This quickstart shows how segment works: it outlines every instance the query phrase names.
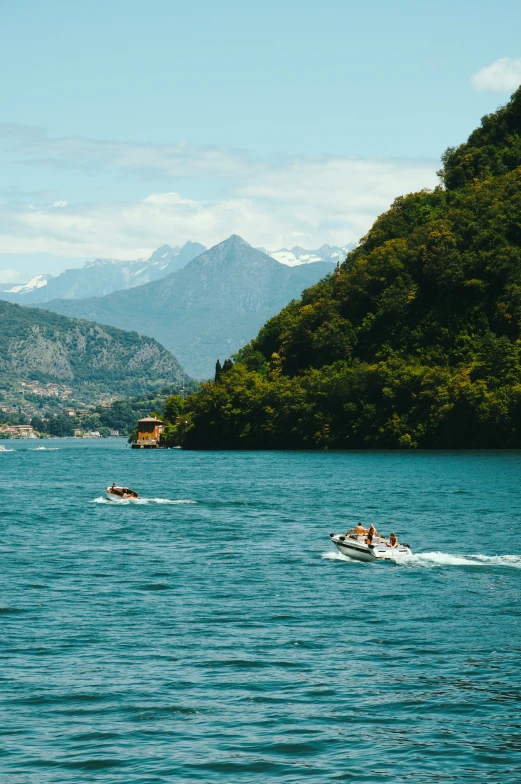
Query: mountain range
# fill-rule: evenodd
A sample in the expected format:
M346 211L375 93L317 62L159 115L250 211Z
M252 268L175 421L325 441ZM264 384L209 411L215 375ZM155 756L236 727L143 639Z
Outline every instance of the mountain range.
M33 380L65 384L71 388L75 396L87 401L100 393L115 395L136 395L148 392L166 384L184 384L188 379L176 359L154 339L127 332L108 326L102 326L41 310L0 301L0 388L7 389L18 381Z
M154 337L175 355L189 375L195 378L207 378L213 375L216 360L229 357L252 338L264 322L302 292L334 269L333 261L317 261L289 266L254 248L237 235L231 237L199 255L182 268L174 271L162 278L140 286L113 292L105 296L82 299L54 299L41 306L68 316L111 325Z
M159 248L146 260L122 261L114 259L96 259L86 262L83 268L68 269L55 277L43 274L35 275L28 283L5 287L0 292L1 299L26 305L42 303L55 298L78 299L94 296L103 296L117 290L126 290L161 278L183 267L206 249L200 243L188 242L181 248L164 245Z
M172 247L165 244L155 250L149 258L129 261L123 261L115 259L95 259L86 262L82 268L68 269L55 277L42 273L21 284L0 284L0 299L27 305L43 303L57 298L64 299L80 299L103 296L119 290L125 290L161 279L182 268L206 250L205 246L199 243L190 241L181 247ZM257 249L283 264L294 266L307 263L343 261L348 252L356 245L352 244L342 247L324 245L316 250L307 250L298 246L271 252L262 247Z

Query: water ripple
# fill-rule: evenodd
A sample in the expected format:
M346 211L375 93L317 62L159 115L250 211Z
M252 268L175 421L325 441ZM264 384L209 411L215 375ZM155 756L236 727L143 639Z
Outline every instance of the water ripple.
M166 784L170 782L320 784L330 781L376 784L510 784L521 780L520 692L519 687L521 557L518 553L520 452L414 453L134 453L117 440L63 441L45 444L53 453L39 459L29 444L17 443L16 454L1 459L2 539L0 545L0 719L2 784ZM329 530L344 530L360 519L411 543L414 555L397 563L369 564L353 562L331 548ZM115 476L148 495L138 501L109 501L102 493Z

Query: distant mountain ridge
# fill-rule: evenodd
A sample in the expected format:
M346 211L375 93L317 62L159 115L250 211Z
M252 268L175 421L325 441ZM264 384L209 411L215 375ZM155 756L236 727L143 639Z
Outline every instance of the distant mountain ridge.
M216 359L230 356L253 337L265 321L302 292L334 269L334 263L321 261L289 266L254 248L236 234L199 255L184 267L157 281L102 297L78 300L59 299L46 303L44 307L69 316L83 318L153 336L174 353L188 373L196 378L206 378L213 375Z
M40 275L34 276L28 283L15 285L0 291L0 298L9 301L25 305L42 303L55 298L78 299L95 296L103 296L118 290L126 290L161 278L181 268L206 249L199 243L188 242L181 248L164 245L159 248L147 259L140 259L132 261L122 261L115 259L96 259L86 262L82 268L67 269L58 276Z
M180 385L188 379L177 360L154 339L123 331L114 327L104 326L70 318L43 310L0 301L0 386L7 388L18 381L32 379L46 382L65 383L71 387L76 395L88 400L95 392L123 396L143 394L166 384L176 383Z
M154 251L148 259L140 259L129 261L97 258L86 262L82 268L68 269L54 277L46 274L39 274L22 284L0 284L0 299L26 305L43 303L55 299L81 299L92 297L104 296L118 290L125 290L163 278L183 267L206 250L205 246L199 243L188 241L181 247L172 247L166 244ZM345 260L347 253L355 247L355 242L345 246L331 246L326 244L315 250L310 250L297 246L290 249L284 248L274 251L269 251L262 247L256 249L287 266L295 266L317 262L335 262Z

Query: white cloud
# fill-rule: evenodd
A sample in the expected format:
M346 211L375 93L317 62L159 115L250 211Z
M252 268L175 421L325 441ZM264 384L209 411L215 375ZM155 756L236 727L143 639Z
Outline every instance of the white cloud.
M106 257L132 259L144 256L163 243L181 244L190 239L211 246L235 232L251 243L273 249L298 244L312 248L324 243L343 244L356 241L367 232L375 218L388 207L396 196L436 185L437 161L367 159L336 156L270 158L260 159L243 151L185 145L150 145L75 138L51 139L40 129L0 127L0 142L15 159L50 166L96 169L127 175L153 171L159 176L159 187L145 191L143 198L130 201L108 200L88 203L41 198L40 203L23 206L18 202L0 216L0 246L4 253L21 254L45 253L70 258ZM176 177L201 179L213 184L209 191L220 194L218 198L187 198L182 192L187 184L175 181Z
M22 277L21 277L20 273L13 269L0 269L0 284L16 283L21 281Z
M471 77L471 82L474 88L478 91L507 92L511 92L518 88L521 83L521 58L510 58L506 57L499 59L490 65L482 68Z
M283 168L264 172L254 180L239 188L239 193L253 199L259 199L271 202L274 209L288 210L296 222L306 224L317 233L328 224L337 224L350 234L349 241L356 240L366 232L376 217L390 205L396 196L436 185L437 179L433 162L347 158L336 158L296 159Z
M250 168L253 164L252 156L245 151L232 149L225 146L195 146L187 143L151 144L136 142L120 142L76 136L52 138L43 129L30 126L0 124L0 146L9 151L12 161L50 169L73 169L86 172L101 170L114 170L121 173L161 177L222 177L227 179L240 176L246 164Z
M262 245L273 249L294 244L316 247L325 242L340 244L356 241L368 230L376 217L387 208L397 195L436 184L435 165L424 163L385 162L335 159L323 161L299 161L280 171L267 171L249 184L238 188L235 195L218 200L190 200L175 192L152 193L140 201L68 205L67 209L31 208L9 213L9 221L0 219L0 245L5 253L44 253L77 258L96 256L129 259L145 256L162 243L181 244L190 238L210 246L236 232L253 245Z
M269 211L245 198L235 198L219 201L200 201L185 199L176 192L153 194L138 202L70 206L66 211L47 209L20 211L14 221L10 214L9 231L0 231L0 245L4 253L46 253L62 256L84 258L94 256L130 259L146 256L162 242L179 244L191 238L210 246L236 232L254 244L262 244L257 238L267 236L279 242L286 238L287 224Z

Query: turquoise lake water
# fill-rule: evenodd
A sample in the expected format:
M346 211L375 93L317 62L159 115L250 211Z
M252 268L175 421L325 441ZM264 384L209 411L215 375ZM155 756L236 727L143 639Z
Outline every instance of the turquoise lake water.
M223 782L359 782L403 784L455 782L507 784L521 781L521 602L521 452L315 453L193 453L180 450L145 452L127 449L123 441L55 441L2 443L16 451L0 454L0 778L1 784ZM384 533L394 530L416 553L404 564L362 564L343 559L329 542L329 531L343 531L357 521L374 522ZM134 487L145 499L139 503L112 503L103 499L104 488L113 481Z

